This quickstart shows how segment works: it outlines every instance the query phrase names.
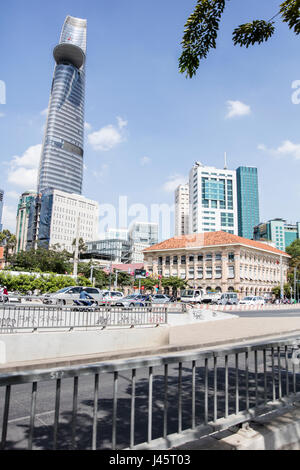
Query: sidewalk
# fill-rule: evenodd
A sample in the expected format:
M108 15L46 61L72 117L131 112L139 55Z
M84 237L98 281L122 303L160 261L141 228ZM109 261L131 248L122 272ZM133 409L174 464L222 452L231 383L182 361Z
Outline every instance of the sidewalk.
M237 317L224 320L201 322L192 325L170 326L164 326L160 328L169 328L169 344L155 349L146 349L142 347L138 349L123 350L122 352L115 351L90 355L72 356L56 359L57 358L32 361L25 361L0 365L0 373L13 372L24 370L34 369L64 367L75 365L117 360L133 357L168 354L186 350L202 349L206 349L228 344L234 344L257 341L286 336L300 336L300 312L298 317L279 317L241 318Z

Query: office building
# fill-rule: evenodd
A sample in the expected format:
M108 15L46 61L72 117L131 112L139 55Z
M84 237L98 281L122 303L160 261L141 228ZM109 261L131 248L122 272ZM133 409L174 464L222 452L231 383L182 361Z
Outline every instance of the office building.
M254 227L253 234L253 239L258 240L271 241L279 250L284 250L295 240L300 238L300 221L295 224L289 224L283 219L279 218L275 218L265 223L261 223Z
M84 120L85 88L85 65L87 20L67 16L62 29L59 43L54 49L53 53L56 64L53 77L45 132L40 163L38 181L38 192L42 193L45 189L55 189L70 193L81 194L82 190L83 168Z
M35 205L36 199L38 195L35 191L27 191L20 196L17 210L16 231L16 253L27 250L28 227L31 227L32 223L29 220L31 207Z
M246 238L253 239L253 230L255 226L259 224L259 205L258 182L257 168L251 167L246 167L242 166L236 170L237 184L237 194L238 216L238 235Z
M217 169L214 167L204 166L201 162L196 162L190 172L189 179L189 202L190 206L189 221L189 233L195 233L219 231L223 231L237 235L238 231L237 204L236 173L235 171L224 169Z
M173 276L185 279L190 287L203 289L206 293L212 291L221 292L236 291L240 297L251 295L270 295L274 287L280 285L282 275L283 283L287 281L290 255L267 244L219 231L218 232L193 234L180 237L175 237L148 248L144 252L144 267L155 279L159 276L168 277Z
M175 236L179 236L184 235L189 233L189 184L181 184L176 188L175 195Z
M122 229L112 228L108 228L106 232L105 233L105 239L114 239L125 240L129 240L129 233L128 229Z
M2 221L3 211L4 193L4 191L0 189L0 233L3 229L3 225Z
M158 223L142 222L136 222L132 224L129 230L129 239L131 243L131 263L143 263L144 257L143 253L144 249L157 243L158 241Z
M75 250L73 243L76 238L82 238L84 242L97 239L98 225L98 214L99 210L98 203L88 199L83 196L64 192L57 190L48 190L43 192L41 199L38 236L38 246L49 248L55 245L60 249L64 249L71 253Z
M107 261L113 263L123 263L127 264L130 263L131 249L131 244L128 240L120 239L101 239L99 240L86 242L86 250L84 253L84 259L87 260L91 259L99 261Z

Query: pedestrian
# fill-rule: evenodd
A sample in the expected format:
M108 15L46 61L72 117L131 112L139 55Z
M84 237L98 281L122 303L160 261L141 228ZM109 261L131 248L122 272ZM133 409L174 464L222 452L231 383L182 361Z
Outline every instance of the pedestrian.
M3 300L3 302L7 302L8 300L8 291L6 285L5 287L4 285L2 294Z

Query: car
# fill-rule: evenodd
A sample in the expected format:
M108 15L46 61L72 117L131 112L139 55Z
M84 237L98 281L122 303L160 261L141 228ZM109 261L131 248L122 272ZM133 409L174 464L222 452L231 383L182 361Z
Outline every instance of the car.
M118 291L101 291L102 297L99 303L99 305L116 305L116 302L124 298L124 294L122 292Z
M239 303L241 305L263 305L265 302L264 298L259 296L247 296L240 300Z
M153 295L152 296L152 303L160 303L162 304L170 302L170 298L167 295L163 294L155 294Z
M79 300L81 291L85 291L93 297L96 302L100 302L102 300L103 296L100 289L92 287L74 286L70 286L62 289L56 292L44 294L43 299L43 304L51 304L62 305L73 304L73 300Z
M238 305L238 300L237 293L232 292L228 292L222 294L220 299L217 302L218 305Z
M16 303L20 303L21 301L21 294L17 292L12 292L8 291L8 301L11 302Z
M151 297L147 295L139 295L131 294L115 302L115 306L126 307L124 308L140 306L145 306L149 305L151 301Z

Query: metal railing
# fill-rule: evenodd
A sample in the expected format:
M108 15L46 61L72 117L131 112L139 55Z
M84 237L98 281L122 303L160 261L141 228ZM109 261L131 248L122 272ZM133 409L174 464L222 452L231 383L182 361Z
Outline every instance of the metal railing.
M170 448L175 438L183 442L211 434L219 430L250 421L275 409L291 406L300 399L300 379L298 370L300 337L290 337L289 339L202 351L196 351L99 363L95 364L35 371L0 374L0 397L1 449L8 449L138 449L151 448L155 449Z
M75 307L43 306L20 306L4 305L0 312L0 333L12 333L25 330L52 329L62 328L66 329L85 328L132 326L142 326L162 324L167 324L167 311L166 307L151 305L145 307L139 306L127 308L111 306L97 307L73 306Z

